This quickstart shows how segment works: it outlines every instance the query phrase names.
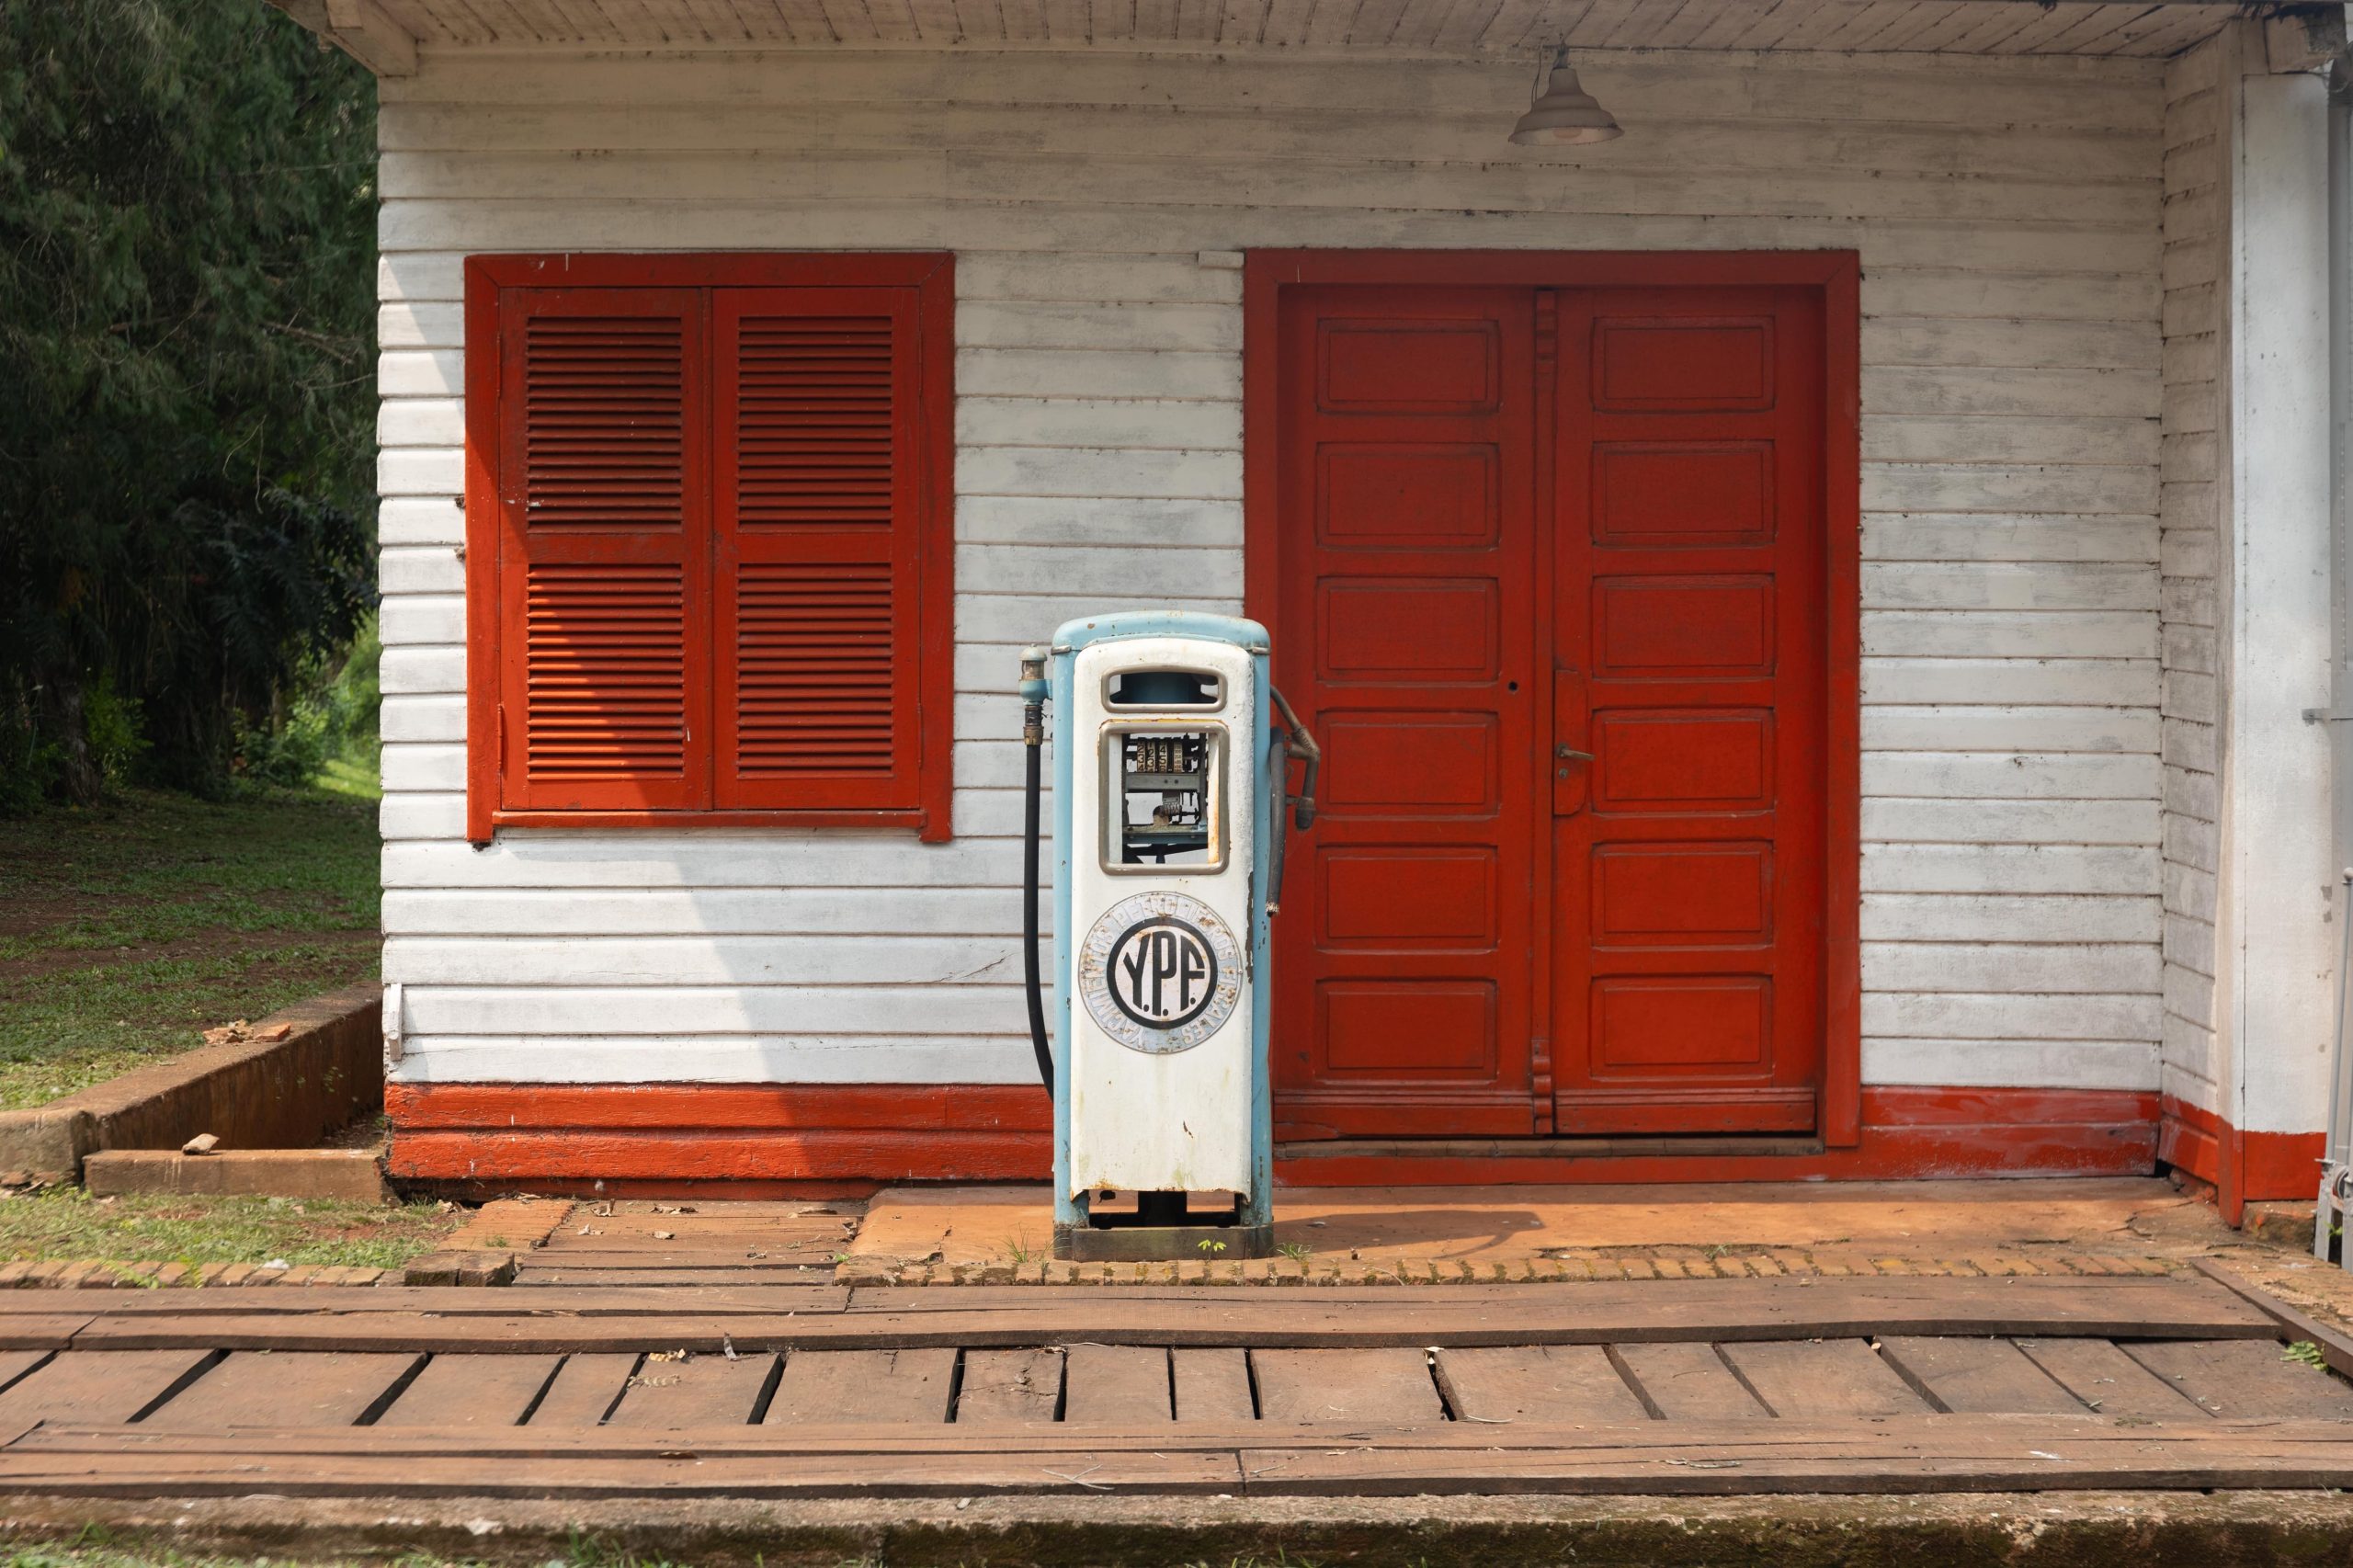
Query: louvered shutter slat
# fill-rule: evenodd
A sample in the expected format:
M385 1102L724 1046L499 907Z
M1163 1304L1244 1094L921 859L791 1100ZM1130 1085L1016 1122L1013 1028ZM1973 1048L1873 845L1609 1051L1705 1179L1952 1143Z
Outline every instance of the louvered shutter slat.
M502 796L510 810L689 810L710 803L708 668L707 363L700 294L693 290L512 290L501 305L503 698L506 716Z
M920 487L913 433L916 365L913 302L907 291L882 290L722 290L713 312L716 394L715 515L720 544L716 790L722 805L779 810L901 810L919 805L916 745Z

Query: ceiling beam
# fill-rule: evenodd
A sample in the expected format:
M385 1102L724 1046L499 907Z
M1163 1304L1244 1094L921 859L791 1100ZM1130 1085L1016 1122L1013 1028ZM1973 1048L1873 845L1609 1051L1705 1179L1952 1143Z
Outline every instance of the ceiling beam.
M417 71L417 40L372 0L269 0L295 20L380 76L410 76Z

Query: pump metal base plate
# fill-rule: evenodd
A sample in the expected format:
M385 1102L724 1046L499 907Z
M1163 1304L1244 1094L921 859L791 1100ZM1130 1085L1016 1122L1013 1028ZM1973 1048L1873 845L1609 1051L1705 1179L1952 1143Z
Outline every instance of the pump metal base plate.
M1053 1238L1053 1256L1057 1260L1085 1262L1228 1261L1268 1256L1275 1251L1271 1223L1256 1225L1120 1226L1101 1227L1056 1224Z

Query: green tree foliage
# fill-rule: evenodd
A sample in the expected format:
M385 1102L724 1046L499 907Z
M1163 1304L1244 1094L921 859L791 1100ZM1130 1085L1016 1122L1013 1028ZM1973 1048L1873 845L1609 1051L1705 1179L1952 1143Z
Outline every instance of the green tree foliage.
M25 0L0 7L0 798L48 790L85 801L98 792L102 755L131 726L142 773L158 782L209 790L233 768L239 736L276 730L296 685L339 660L370 599L374 88L366 73L257 0Z

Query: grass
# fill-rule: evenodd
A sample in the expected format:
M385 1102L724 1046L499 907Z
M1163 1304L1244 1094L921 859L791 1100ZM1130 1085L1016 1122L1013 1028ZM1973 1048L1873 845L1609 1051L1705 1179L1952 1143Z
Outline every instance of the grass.
M129 791L117 802L89 811L54 810L0 824L0 1108L29 1107L201 1043L201 1030L377 973L379 889L372 779L350 767L325 790L243 790L221 802L161 792Z
M441 1244L465 1215L434 1203L383 1206L285 1199L131 1196L97 1200L76 1187L0 1197L0 1260L104 1260L118 1262L234 1262L394 1267Z

